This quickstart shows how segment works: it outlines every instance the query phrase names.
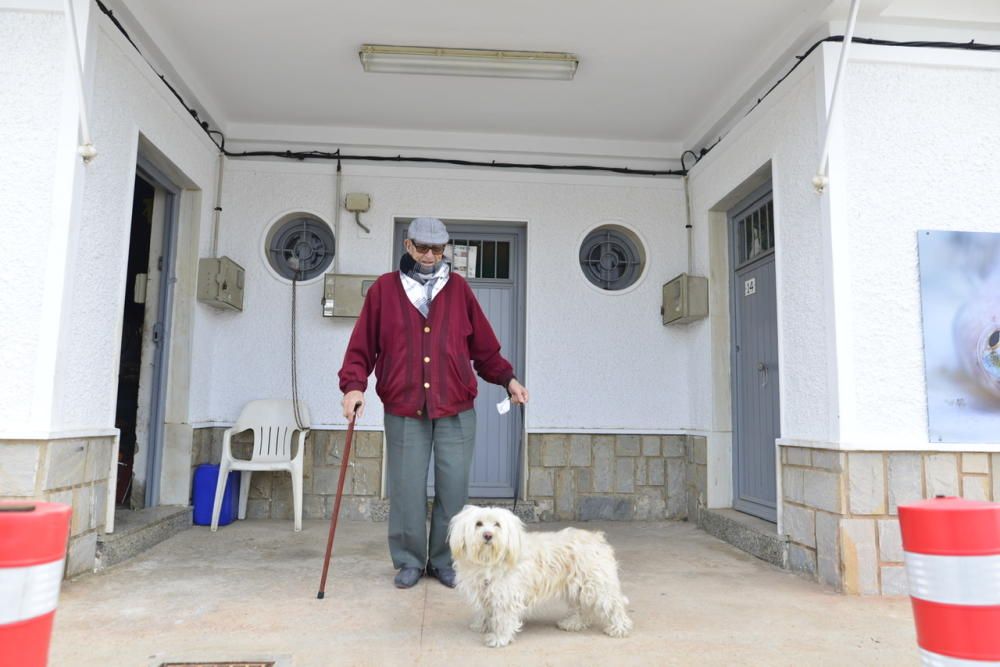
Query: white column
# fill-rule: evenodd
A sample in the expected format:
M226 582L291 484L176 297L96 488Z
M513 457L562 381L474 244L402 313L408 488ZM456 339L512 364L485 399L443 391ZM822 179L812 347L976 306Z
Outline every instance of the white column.
M68 282L72 279L72 250L81 214L80 200L87 168L77 153L79 138L79 67L73 55L64 2L26 1L0 3L0 81L0 107L5 109L5 121L0 127L0 142L7 157L0 164L0 195L5 209L0 227L0 244L6 251L0 266L0 341L0 363L5 373L0 385L0 438L50 438L59 420L54 413L60 351L63 345L72 344L71 332L63 331ZM72 0L84 70L84 92L89 100L94 71L96 5L86 0Z

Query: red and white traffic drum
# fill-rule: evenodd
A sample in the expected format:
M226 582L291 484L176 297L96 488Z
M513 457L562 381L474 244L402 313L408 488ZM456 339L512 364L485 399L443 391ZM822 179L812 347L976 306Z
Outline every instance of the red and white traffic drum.
M924 665L957 667L1000 663L1000 504L949 497L941 497L898 507L906 568L919 648Z
M0 667L44 667L47 662L52 626L64 570L71 511L69 505L54 503L0 501Z

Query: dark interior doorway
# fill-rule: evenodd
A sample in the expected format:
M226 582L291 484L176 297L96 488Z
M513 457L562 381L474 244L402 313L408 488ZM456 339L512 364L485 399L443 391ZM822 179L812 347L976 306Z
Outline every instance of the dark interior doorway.
M126 297L124 301L116 416L116 426L120 431L120 437L116 500L117 505L131 506L133 467L136 450L136 433L144 322L145 318L145 296L149 261L155 188L138 175L135 180L127 272Z

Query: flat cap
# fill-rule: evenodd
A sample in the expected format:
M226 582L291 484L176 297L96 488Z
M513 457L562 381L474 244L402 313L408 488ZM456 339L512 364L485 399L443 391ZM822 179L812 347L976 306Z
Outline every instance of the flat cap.
M407 238L415 242L426 244L442 245L447 243L449 239L449 235L445 226L440 219L428 217L420 217L412 220L408 227Z

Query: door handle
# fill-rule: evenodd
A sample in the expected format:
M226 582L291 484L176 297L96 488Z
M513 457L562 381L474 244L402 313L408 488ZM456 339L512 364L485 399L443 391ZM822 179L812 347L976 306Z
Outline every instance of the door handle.
M766 365L764 362L758 361L757 366L758 375L763 374L763 378L761 382L761 387L766 387L768 379L768 370Z

